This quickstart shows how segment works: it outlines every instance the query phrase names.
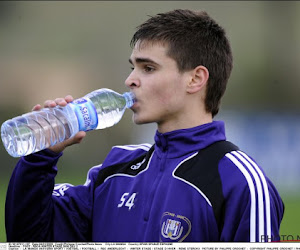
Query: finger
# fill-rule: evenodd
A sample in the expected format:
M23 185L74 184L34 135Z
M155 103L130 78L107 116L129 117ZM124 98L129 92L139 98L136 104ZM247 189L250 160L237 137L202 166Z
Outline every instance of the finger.
M68 103L73 101L75 99L70 95L68 95L65 97L65 101Z
M75 136L71 138L66 141L65 142L65 147L70 146L74 144L77 144L81 142L86 135L86 132L82 131L80 131L76 134L75 135Z
M57 105L62 106L66 106L67 105L67 101L63 98L57 98L54 100Z
M74 140L73 143L80 143L86 135L86 132L84 131L80 131L74 136Z
M47 108L48 107L52 108L56 106L57 105L55 101L51 100L46 100L44 103L44 107Z
M39 104L35 105L32 109L32 111L37 111L41 109L43 107Z
M51 147L49 147L50 150L57 153L61 152L67 147L76 144L80 143L85 136L86 136L86 132L82 131L79 131L74 137L67 139L67 140L60 143Z

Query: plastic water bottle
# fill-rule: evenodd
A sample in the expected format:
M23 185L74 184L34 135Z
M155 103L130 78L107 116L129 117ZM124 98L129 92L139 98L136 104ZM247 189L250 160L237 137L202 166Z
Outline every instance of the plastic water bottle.
M33 111L6 121L1 125L1 135L3 143L7 151L11 156L16 157L24 156L44 149L54 145L74 136L78 131L88 131L98 129L102 129L110 127L119 122L123 115L126 108L130 108L134 102L134 96L132 92L127 92L122 95L112 90L103 88L92 92L81 98L75 100L64 107L57 106L54 108L44 108L39 111Z

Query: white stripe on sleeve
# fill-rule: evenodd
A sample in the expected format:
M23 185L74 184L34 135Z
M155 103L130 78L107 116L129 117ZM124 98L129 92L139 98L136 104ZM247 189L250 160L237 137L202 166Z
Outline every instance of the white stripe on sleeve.
M268 187L266 179L260 168L257 165L251 158L244 153L240 151L238 151L246 160L252 164L252 165L256 170L259 175L261 180L262 180L263 187L265 198L265 203L264 203L266 207L265 206L266 212L266 221L267 235L268 241L271 241L271 220L270 201L270 196Z
M264 175L261 170L255 162L248 156L244 153L240 151L233 151L230 153L226 154L226 157L230 159L239 169L242 172L246 179L250 190L251 199L250 224L250 241L252 242L256 241L256 215L258 218L258 241L260 241L267 238L269 242L271 239L271 228L270 205L270 197L267 183ZM257 194L257 199L258 211L256 211L256 192ZM254 180L250 177L253 176ZM266 228L266 233L264 232ZM250 176L249 171L251 174Z
M130 145L119 145L112 147L114 148L118 148L127 150L132 151L139 149L141 149L145 151L149 151L149 149L150 149L152 145L150 144L144 143L146 144Z
M253 183L252 179L250 175L243 165L230 153L227 153L225 156L229 159L237 166L244 176L246 178L250 192L251 203L250 208L250 242L256 242L256 204L255 187Z
M102 164L98 165L97 165L89 169L89 171L88 171L85 183L84 182L83 186L88 186L91 182L90 175L91 171L97 168L99 168L99 170L102 166Z
M262 235L266 235L264 233L264 206L263 193L262 189L261 182L256 171L255 170L246 159L237 152L233 152L231 153L237 157L248 169L251 173L254 178L256 185L258 197L258 219L259 237L261 237Z

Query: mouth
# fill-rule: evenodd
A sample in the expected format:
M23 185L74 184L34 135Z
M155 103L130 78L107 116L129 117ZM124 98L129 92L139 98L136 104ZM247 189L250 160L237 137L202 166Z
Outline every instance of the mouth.
M127 108L132 109L136 106L137 101L138 101L136 96L135 93L131 92L127 92L130 94L130 99L129 106L127 106Z
M132 92L127 92L123 94L123 97L126 104L126 108L127 108L131 109L134 105L136 101L136 97L134 93Z
M138 99L136 98L135 97L133 105L131 107L132 110L134 110L138 104Z

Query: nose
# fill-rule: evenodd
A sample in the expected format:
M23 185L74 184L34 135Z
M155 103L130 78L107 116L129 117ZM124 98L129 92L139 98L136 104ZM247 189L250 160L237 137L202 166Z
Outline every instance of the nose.
M133 70L130 75L129 75L125 81L125 85L129 88L132 89L136 87L139 87L140 85L140 81L134 73L134 70Z

